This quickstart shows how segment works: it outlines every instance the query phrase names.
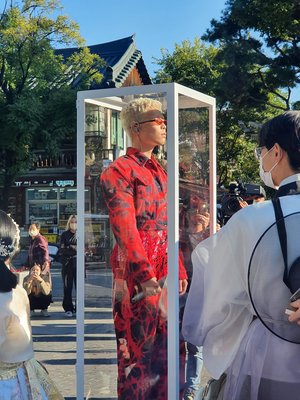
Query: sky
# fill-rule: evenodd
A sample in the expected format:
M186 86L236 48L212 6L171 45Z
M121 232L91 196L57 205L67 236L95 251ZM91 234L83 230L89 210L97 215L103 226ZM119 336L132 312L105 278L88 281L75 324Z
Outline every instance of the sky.
M63 7L62 14L66 15L79 24L81 36L85 39L87 45L93 45L120 39L135 34L136 47L141 51L149 76L154 77L158 67L154 59L162 57L161 49L166 49L172 54L175 44L180 44L185 40L193 41L195 37L201 37L210 26L210 22L213 18L219 20L227 0L111 0L60 0ZM300 99L300 87L292 91L292 102Z
M85 39L88 46L120 39L135 34L135 41L137 48L141 51L147 70L152 78L158 67L154 63L153 58L160 58L162 47L172 52L175 43L179 44L186 39L193 41L195 37L201 37L209 27L212 18L219 19L226 0L115 0L111 1L103 0L60 0L64 8L63 13L79 24L81 36Z

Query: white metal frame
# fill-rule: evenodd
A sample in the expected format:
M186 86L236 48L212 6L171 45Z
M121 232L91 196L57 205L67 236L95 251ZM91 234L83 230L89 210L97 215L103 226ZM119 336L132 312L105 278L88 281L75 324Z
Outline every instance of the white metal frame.
M168 269L168 348L173 350L168 352L168 400L179 398L179 311L178 284L178 261L179 205L177 200L179 196L178 162L179 158L178 145L178 110L180 105L179 96L182 102L187 101L187 107L206 107L209 111L209 122L210 192L210 225L211 233L214 233L216 225L216 118L215 99L204 94L175 83L164 84L108 89L94 90L78 92L77 101L77 200L78 243L77 248L77 335L77 360L76 364L77 384L77 400L84 400L84 197L85 183L84 179L85 165L84 143L85 135L85 102L97 104L113 108L119 108L122 102L119 96L165 94L167 102L168 133L167 138L168 160L168 264L175 267Z

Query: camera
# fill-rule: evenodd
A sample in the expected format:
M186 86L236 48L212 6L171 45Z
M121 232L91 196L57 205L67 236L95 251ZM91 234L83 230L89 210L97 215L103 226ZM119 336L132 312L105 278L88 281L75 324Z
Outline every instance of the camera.
M229 185L228 192L222 195L220 199L220 204L218 210L218 220L221 225L225 225L232 216L238 211L245 206L245 202L248 204L252 204L255 199L261 198L265 199L265 192L263 188L259 185L250 183L244 183L240 181L238 182L231 182Z

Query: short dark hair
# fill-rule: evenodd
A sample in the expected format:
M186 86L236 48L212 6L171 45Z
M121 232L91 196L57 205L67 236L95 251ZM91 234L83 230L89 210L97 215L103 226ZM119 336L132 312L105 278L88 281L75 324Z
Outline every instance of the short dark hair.
M33 221L29 224L31 225L35 225L38 230L42 229L41 228L41 226L40 222L36 221Z
M265 146L268 150L272 148L276 142L281 148L287 152L288 157L291 168L296 171L300 170L300 111L288 111L266 122L262 127L259 134L259 146Z

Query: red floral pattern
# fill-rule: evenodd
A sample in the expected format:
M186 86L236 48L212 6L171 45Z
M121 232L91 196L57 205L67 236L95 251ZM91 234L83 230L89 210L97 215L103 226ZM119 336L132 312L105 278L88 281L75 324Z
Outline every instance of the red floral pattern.
M154 157L150 159L133 148L129 148L126 154L115 161L102 173L100 182L109 213L111 226L117 242L111 256L111 264L114 276L118 283L114 292L114 321L117 339L118 357L118 389L119 399L152 400L162 400L167 398L167 329L165 316L160 307L160 295L145 298L134 304L130 300L136 292L141 290L140 284L154 277L158 280L167 275L167 174ZM186 279L187 275L181 260L179 266L179 279ZM125 281L121 290L120 286L121 280Z

